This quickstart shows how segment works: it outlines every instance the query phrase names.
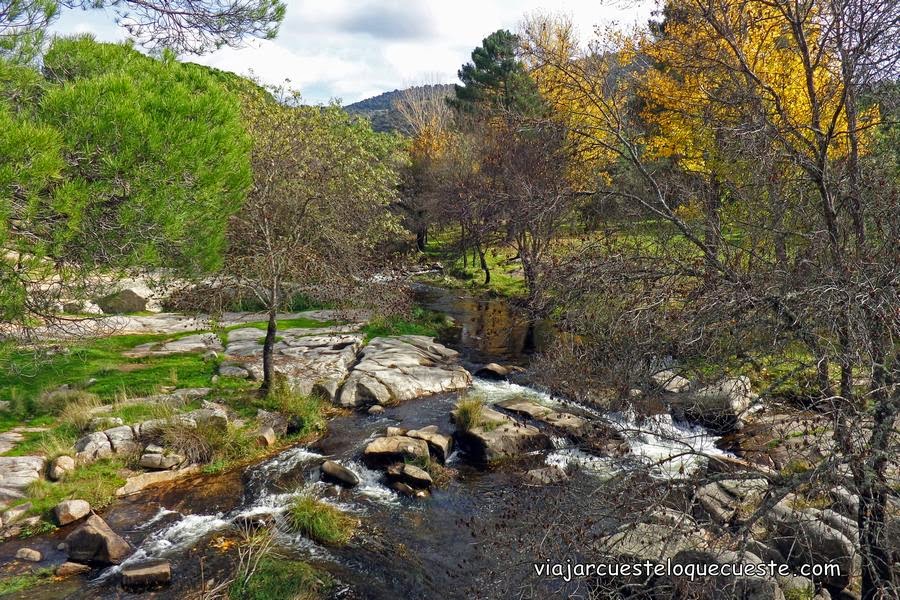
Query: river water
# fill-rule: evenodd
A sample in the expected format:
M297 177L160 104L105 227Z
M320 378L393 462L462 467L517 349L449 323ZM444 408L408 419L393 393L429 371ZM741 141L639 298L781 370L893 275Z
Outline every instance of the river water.
M630 413L601 413L514 383L475 379L474 388L491 403L525 395L550 406L604 420L620 431L630 445L631 455L616 459L592 456L556 437L553 450L534 454L497 470L483 471L470 466L454 453L447 462L458 473L446 487L434 490L429 499L408 499L385 487L379 473L368 469L358 460L364 446L388 426L415 428L436 424L447 435L454 431L448 416L459 395L442 394L390 407L381 415L354 414L331 420L327 437L311 445L291 448L247 469L150 490L114 505L103 517L138 548L128 562L164 557L172 562L173 586L154 595L160 598L182 598L208 580L222 581L233 567L233 552L223 552L223 541L235 538L233 524L252 516L274 515L280 554L313 563L329 572L339 581L333 597L373 600L532 597L556 594L562 597L586 597L570 583L534 580L531 563L553 557L551 547L560 552L580 552L579 542L568 543L555 529L589 524L588 530L572 534L572 540L589 539L609 532L617 519L615 512L602 510L628 491L617 492L617 475L639 466L648 478L687 478L699 462L694 456L659 467L654 463L690 448L717 455L716 439L701 429L674 422L667 413L641 419ZM534 331L514 308L501 300L478 299L461 292L431 289L425 303L453 317L458 324L455 344L468 363L492 360L523 363L536 345ZM325 548L278 525L285 507L298 495L310 493L359 517L361 526L349 544L341 548ZM129 598L117 585L116 567L93 573L91 583L59 598ZM325 457L339 461L360 475L361 485L349 490L322 482L318 477L318 466ZM575 474L568 482L555 486L524 485L521 474L528 469L545 465L571 467ZM615 502L617 512L630 503Z

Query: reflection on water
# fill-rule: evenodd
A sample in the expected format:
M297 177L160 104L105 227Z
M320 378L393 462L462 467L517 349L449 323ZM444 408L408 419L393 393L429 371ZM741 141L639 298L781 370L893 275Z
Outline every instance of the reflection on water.
M455 323L454 334L453 345L464 350L473 361L499 360L516 363L524 363L529 355L546 348L551 338L552 330L549 324L541 321L532 323L522 311L505 299L478 297L464 290L455 290L422 285L416 287L417 300L425 307L452 317Z

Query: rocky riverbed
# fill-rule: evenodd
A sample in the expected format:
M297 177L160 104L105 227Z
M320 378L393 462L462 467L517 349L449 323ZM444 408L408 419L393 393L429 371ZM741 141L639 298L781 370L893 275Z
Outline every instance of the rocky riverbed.
M121 490L122 499L98 517L78 504L60 508L60 526L51 536L7 541L0 548L0 557L19 572L34 563L62 571L68 578L39 588L40 597L119 598L141 593L149 585L159 588L157 597L179 598L225 580L236 565L229 549L247 523L272 528L281 553L316 564L336 578L335 598L456 598L554 595L585 598L629 581L595 577L570 581L535 575L535 563L574 560L640 561L715 564L775 562L789 566L790 575L716 579L704 583L743 599L825 598L851 588L857 567L853 493L837 488L828 507L792 494L777 499L766 493L783 465L766 434L766 423L795 423L792 430L772 434L792 441L798 417L761 412L747 380L735 379L701 386L673 372L659 372L641 393L657 393L669 409L648 416L576 404L516 382L509 354L495 357L508 364L485 366L486 349L519 345L490 339L473 351L460 344L462 354L426 337L412 336L377 338L366 343L355 322L330 327L279 331L276 368L301 389L320 392L348 411L329 420L328 433L318 441L284 449L254 465L209 476L146 438L157 423L116 424L77 441L72 457L80 463L120 451L138 451L148 471ZM252 378L260 376L260 331L237 327L222 340L201 334L133 349L139 353L224 352L219 378ZM311 495L358 518L361 525L346 546L321 545L285 526L285 513L293 498ZM204 406L176 415L186 423L226 423L234 417L203 390L180 390L156 401L178 403L195 396ZM15 492L56 467L30 456L0 468L0 486ZM798 573L805 563L838 564L842 574L807 578ZM663 597L681 584L667 577L643 582ZM751 538L738 539L732 535L752 517ZM462 407L476 400L476 419ZM156 317L174 328L177 317Z

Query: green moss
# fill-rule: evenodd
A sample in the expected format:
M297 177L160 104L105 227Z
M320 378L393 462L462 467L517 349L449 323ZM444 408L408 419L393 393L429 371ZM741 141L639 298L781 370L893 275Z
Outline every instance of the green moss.
M233 465L233 462L225 459L215 459L202 468L202 472L206 474L215 474L222 473Z
M46 568L42 568L29 573L8 576L0 578L0 596L21 592L51 580L53 573L52 569Z
M785 600L812 600L815 596L815 591L814 586L810 585L802 587L795 587L784 590L784 594Z
M343 545L348 541L357 525L357 520L334 507L318 500L308 495L303 495L295 499L290 507L288 512L289 524L293 530L302 534L319 543L330 545Z
M333 582L327 574L319 571L304 562L267 557L261 560L252 576L247 579L236 579L229 589L229 597L235 600L313 600L324 597L333 586Z
M801 474L809 471L812 467L809 462L804 459L793 459L781 469L781 474L786 477L797 474Z

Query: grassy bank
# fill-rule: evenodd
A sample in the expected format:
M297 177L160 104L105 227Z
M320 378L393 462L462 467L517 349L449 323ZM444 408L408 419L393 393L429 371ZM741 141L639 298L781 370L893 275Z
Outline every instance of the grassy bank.
M41 409L39 400L42 393L65 385L78 389L87 389L105 403L110 403L117 399L152 395L167 387L189 388L194 387L213 387L212 379L218 367L218 360L206 358L202 353L195 352L136 358L123 355L139 345L165 342L200 332L193 331L176 334L131 334L81 340L67 345L55 345L31 349L20 349L7 353L0 372L0 401L10 401L10 409L0 414L0 431L24 424L35 426L45 425L53 420L44 419L47 413ZM302 318L278 321L279 329L324 327L334 323ZM253 327L265 331L266 322L253 322L228 328Z
M327 593L334 585L330 576L304 562L266 556L261 559L252 575L245 579L237 579L229 588L229 597L233 600L314 600L325 597Z
M485 253L485 259L491 274L490 284L484 285L484 273L477 260L470 251L467 261L450 249L453 238L451 232L440 232L430 236L424 255L430 260L441 261L445 271L439 275L430 274L421 276L423 280L438 286L460 289L467 289L500 297L514 298L523 297L527 294L524 283L524 277L520 261L514 259L514 251L504 247L488 248Z

